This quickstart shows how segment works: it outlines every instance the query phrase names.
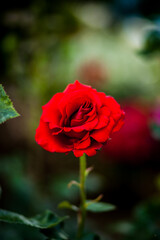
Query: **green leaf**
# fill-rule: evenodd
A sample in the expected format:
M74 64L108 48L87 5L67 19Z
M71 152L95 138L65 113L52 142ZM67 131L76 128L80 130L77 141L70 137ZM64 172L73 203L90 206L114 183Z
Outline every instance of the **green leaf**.
M19 115L14 108L12 103L11 101L5 92L1 84L0 85L0 123L2 123L9 119L16 117L20 116Z
M77 206L73 205L69 202L68 201L65 201L61 202L58 206L58 208L66 208L74 211L78 211L79 209Z
M22 215L12 212L6 210L0 209L0 221L11 223L21 224L32 227L40 229L44 229L51 228L56 226L67 218L68 218L67 216L63 217L59 217L53 213L51 211L47 210L43 213L35 216L31 218L28 218Z
M87 201L86 204L86 209L87 211L96 212L105 212L113 210L116 208L114 205L107 203L101 202L97 202Z

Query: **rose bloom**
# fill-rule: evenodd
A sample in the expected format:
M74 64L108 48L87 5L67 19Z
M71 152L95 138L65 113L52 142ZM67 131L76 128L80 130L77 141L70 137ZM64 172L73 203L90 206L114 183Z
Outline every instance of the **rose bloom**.
M112 133L118 131L123 124L124 120L124 113L121 109L119 104L115 101L113 97L107 96L103 92L98 92L94 89L89 86L81 84L76 80L74 84L69 84L64 92L55 94L47 104L42 107L43 111L38 128L37 127L35 139L37 143L46 150L52 152L62 152L67 153L72 151L76 157L80 157L85 153L89 156L96 154L96 150L100 149L103 145L108 139Z
M138 105L134 103L128 103L127 105L123 107L123 108L125 112L125 124L119 132L114 134L113 137L112 141L108 141L108 142L104 147L101 152L105 155L107 155L107 159L108 159L108 155L113 161L128 162L141 162L150 158L151 156L154 145L154 141L151 135L151 132L149 126L149 122L150 118L149 109L140 104Z

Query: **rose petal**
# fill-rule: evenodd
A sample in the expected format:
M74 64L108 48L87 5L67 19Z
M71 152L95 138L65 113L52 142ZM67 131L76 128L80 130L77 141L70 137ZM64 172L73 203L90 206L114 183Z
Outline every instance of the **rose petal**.
M71 127L65 127L63 128L64 132L70 132L72 130L76 132L80 132L84 130L90 131L94 129L94 128L97 124L98 122L98 118L95 118L93 121L89 122L87 122L81 126Z
M109 106L108 107L112 113L116 114L121 112L120 106L113 97L109 96L106 96L105 99L105 106Z
M52 135L57 135L62 132L62 128L56 127L54 127L51 131ZM49 125L50 125L50 124L49 123ZM49 126L49 128L50 128L50 127Z
M114 128L113 127L113 132L119 131L124 124L125 113L122 111L121 116L117 122Z
M75 144L74 142L74 149L83 149L89 147L91 143L91 140L88 132L81 140L76 142Z
M64 132L63 130L63 133L67 136L71 138L74 138L81 139L81 141L86 134L88 132L84 130L80 132L76 132L72 130L68 132Z
M58 106L59 101L61 100L64 94L65 93L58 93L56 94L52 97L52 98L47 104L42 107L43 111L41 118L42 118L44 122L50 122L52 125L59 126L60 121L61 117L62 117L60 112Z
M105 106L100 109L98 115L97 113L98 117L98 123L95 128L95 129L99 129L104 127L108 124L109 120L109 117L111 112L108 107Z
M81 157L84 153L88 155L88 156L92 156L96 154L96 150L98 150L103 146L102 144L95 141L92 141L91 146L87 147L89 148L78 150L73 150L74 155L77 157Z
M36 129L36 133L35 138L37 143L42 146L42 147L48 151L53 152L63 152L70 151L73 149L73 145L71 143L69 139L62 134L59 134L55 136L53 136L51 131L48 126L48 123L44 122L41 118L40 120L40 123L38 128Z
M96 130L93 131L90 136L98 142L102 142L101 143L106 141L109 137L111 133L114 126L115 126L115 122L114 122L113 118L110 118L109 124L105 127L100 129Z
M78 80L74 80L76 81L72 84L69 84L64 91L64 93L69 93L77 90L84 89L88 89L86 90L91 89L92 90L91 86L87 85L85 85L81 84Z

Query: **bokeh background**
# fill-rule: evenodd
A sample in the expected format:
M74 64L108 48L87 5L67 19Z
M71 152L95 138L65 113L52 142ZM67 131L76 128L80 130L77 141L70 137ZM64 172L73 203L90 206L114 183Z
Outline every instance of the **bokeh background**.
M102 214L88 214L87 227L100 235L102 240L136 240L145 240L160 239L160 84L160 7L158 1L141 0L75 1L45 1L31 0L27 1L4 1L0 9L0 37L0 80L21 116L0 125L0 184L1 188L0 207L30 216L38 213L48 208L62 215L71 213L57 209L58 203L63 200L69 200L76 205L79 201L79 195L75 186L68 190L67 185L69 181L78 178L78 160L71 153L67 155L47 152L35 143L35 131L38 126L41 113L41 107L57 92L63 91L67 85L78 79L81 83L88 84L100 91L112 96L119 102L126 113L125 125L119 132L114 134L106 146L93 157L88 157L88 166L93 166L94 170L88 179L87 188L89 198L95 198L99 193L104 193L103 200L116 205L117 209L113 212ZM0 223L0 240L13 240L44 239L38 232L29 228ZM72 231L76 230L75 215L71 217L66 227L67 231Z

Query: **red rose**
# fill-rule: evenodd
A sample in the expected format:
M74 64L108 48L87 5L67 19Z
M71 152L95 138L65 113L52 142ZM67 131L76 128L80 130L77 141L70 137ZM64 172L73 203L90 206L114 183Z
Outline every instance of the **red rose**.
M78 157L82 156L84 152L89 156L96 154L96 150L101 148L103 144L107 141L111 133L119 130L123 124L124 112L120 108L119 104L112 97L108 96L101 92L98 92L94 89L89 86L81 84L77 81L74 82L76 83L68 85L64 92L55 94L52 98L47 104L42 107L43 111L42 115L40 119L40 123L36 131L36 136L35 136L37 143L47 150L51 152L63 152L67 153L73 151L75 156Z

